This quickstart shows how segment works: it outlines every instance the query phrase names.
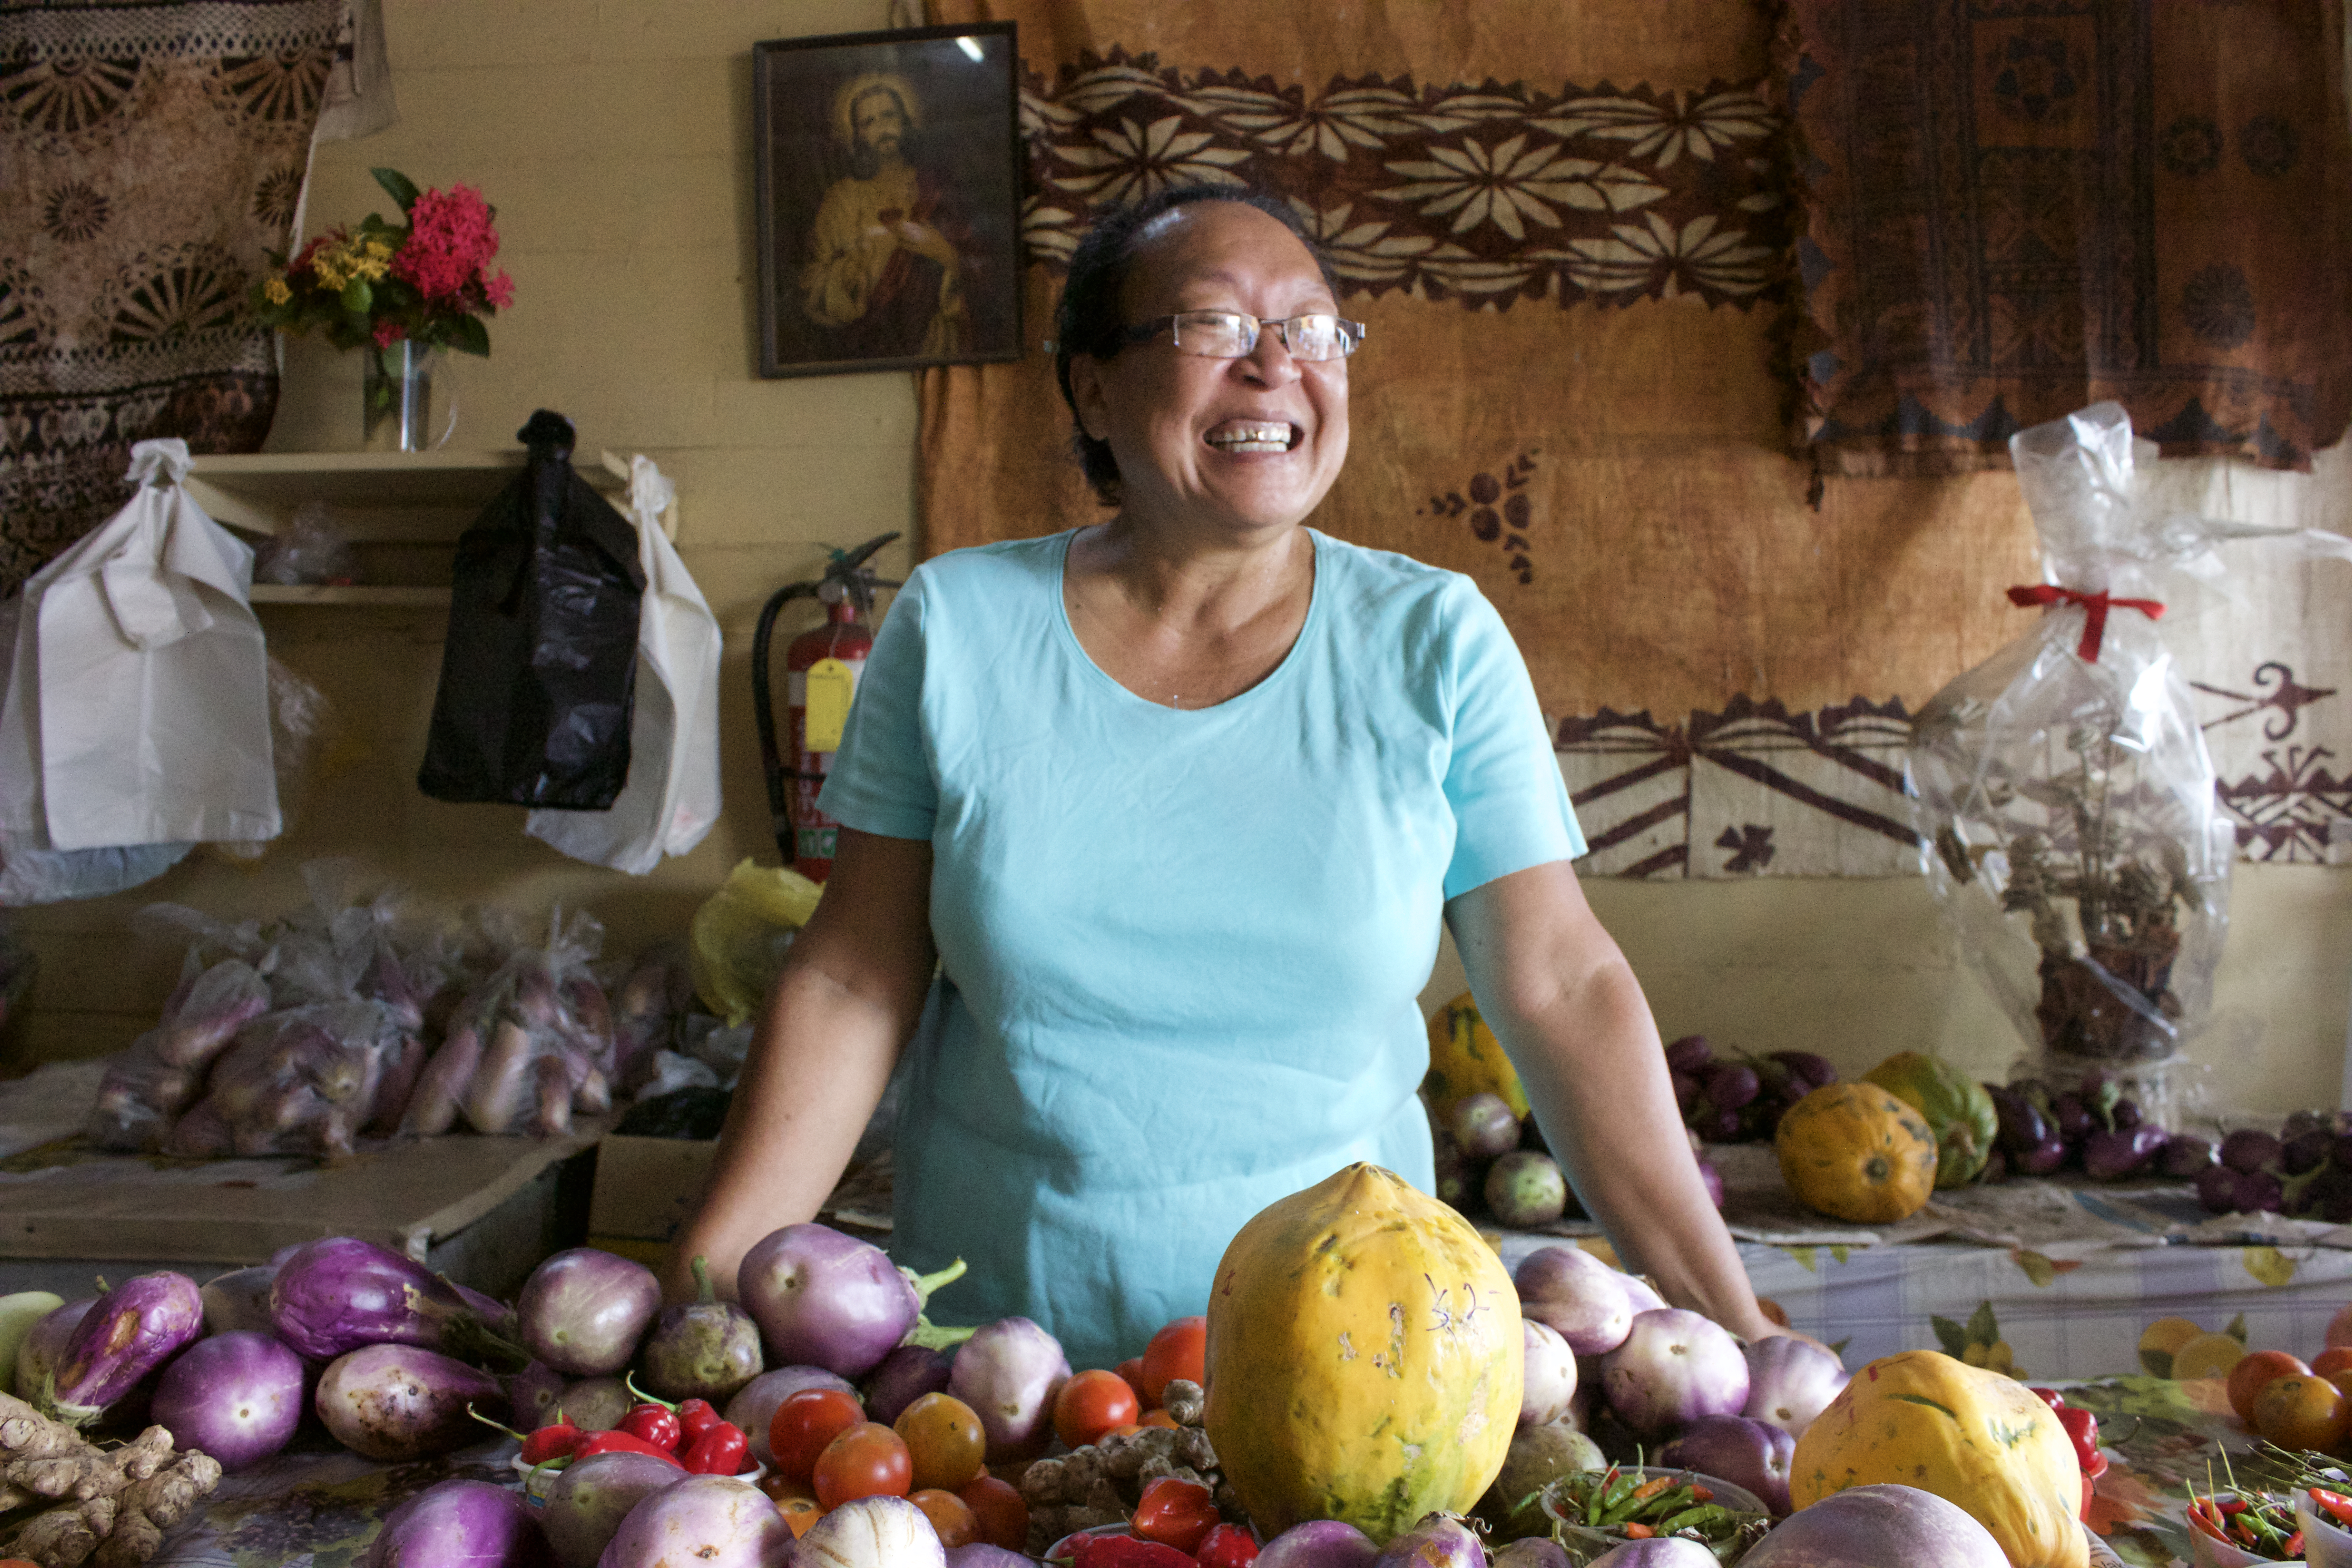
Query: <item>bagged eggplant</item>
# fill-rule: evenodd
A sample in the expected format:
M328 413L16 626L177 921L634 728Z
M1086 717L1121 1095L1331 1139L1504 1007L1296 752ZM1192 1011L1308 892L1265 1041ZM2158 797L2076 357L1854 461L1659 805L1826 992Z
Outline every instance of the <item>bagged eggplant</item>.
M425 795L450 802L504 802L539 807L604 811L619 796L629 773L634 688L644 578L635 531L572 468L572 426L558 415L541 409L518 434L530 453L524 472L488 505L458 542L446 640L419 785Z
M399 1128L404 1134L428 1136L449 1131L460 1117L477 1132L559 1134L569 1131L573 1111L595 1114L610 1109L614 1037L608 1005L589 967L602 939L601 927L584 913L567 920L558 911L545 947L520 946L478 985L452 1016L446 1035L418 1080Z
M1937 693L1916 717L1906 758L1926 869L1967 955L2028 1042L2022 1072L2066 1088L2090 1075L2124 1082L2158 1121L2177 1113L2164 1068L2205 1020L2227 923L2227 888L2237 835L2216 804L2215 775L2184 679L2158 626L2169 599L2196 598L2222 574L2216 545L2233 539L2277 537L2309 554L2352 555L2344 539L2168 512L2147 498L2155 444L2135 440L2122 407L2105 402L2012 437L2013 463L2044 549L2044 583L2011 589L2013 603L2044 609L2039 625Z
M373 1117L376 1097L389 1068L399 1060L408 1035L385 1008L374 1003L355 1000L307 1005L268 1014L247 1026L214 1068L205 1098L173 1131L166 1151L184 1155L348 1155Z
M201 1097L209 1067L247 1024L269 1009L269 985L251 965L233 958L205 967L192 948L183 981L165 1007L163 1020L110 1062L85 1131L100 1148L118 1151L151 1151L162 1148L177 1119Z

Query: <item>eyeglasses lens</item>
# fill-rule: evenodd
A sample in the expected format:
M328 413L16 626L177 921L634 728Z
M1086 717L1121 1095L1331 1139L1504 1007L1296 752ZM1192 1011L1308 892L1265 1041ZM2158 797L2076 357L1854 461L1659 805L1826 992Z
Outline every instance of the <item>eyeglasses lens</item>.
M1311 314L1254 324L1251 318L1237 313L1203 311L1180 314L1174 321L1174 345L1187 353L1212 358L1240 358L1254 351L1259 330L1276 330L1292 358L1307 361L1326 361L1341 357L1353 349L1353 335L1339 317L1326 314Z

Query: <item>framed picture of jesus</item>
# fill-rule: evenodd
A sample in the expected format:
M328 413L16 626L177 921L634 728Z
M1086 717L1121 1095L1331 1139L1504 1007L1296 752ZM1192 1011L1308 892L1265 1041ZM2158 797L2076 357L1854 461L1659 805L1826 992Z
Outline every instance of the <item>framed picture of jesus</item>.
M776 377L1008 360L1021 353L1020 175L1015 25L1007 21L758 42L753 48L753 113L760 280L760 374Z

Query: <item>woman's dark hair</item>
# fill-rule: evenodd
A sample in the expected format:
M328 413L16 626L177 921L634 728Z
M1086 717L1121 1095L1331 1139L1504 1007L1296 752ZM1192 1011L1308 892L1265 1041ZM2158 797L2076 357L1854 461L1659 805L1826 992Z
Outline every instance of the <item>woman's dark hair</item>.
M1055 317L1055 373L1060 390L1074 416L1073 449L1087 481L1103 505L1117 506L1120 500L1120 476L1108 442L1089 436L1079 420L1069 371L1074 356L1082 353L1105 361L1117 355L1124 345L1120 297L1142 232L1156 219L1179 208L1202 202L1230 202L1251 206L1276 219L1302 242L1337 298L1339 282L1321 248L1288 204L1263 193L1238 187L1195 184L1166 188L1133 204L1112 208L1099 216L1074 250Z

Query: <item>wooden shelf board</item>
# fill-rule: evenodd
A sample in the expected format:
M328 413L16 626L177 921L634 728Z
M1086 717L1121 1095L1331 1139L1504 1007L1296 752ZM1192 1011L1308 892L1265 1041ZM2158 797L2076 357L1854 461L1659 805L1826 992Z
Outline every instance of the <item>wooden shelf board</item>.
M453 593L447 585L288 585L256 583L250 590L250 601L257 605L298 605L394 607L448 607Z

